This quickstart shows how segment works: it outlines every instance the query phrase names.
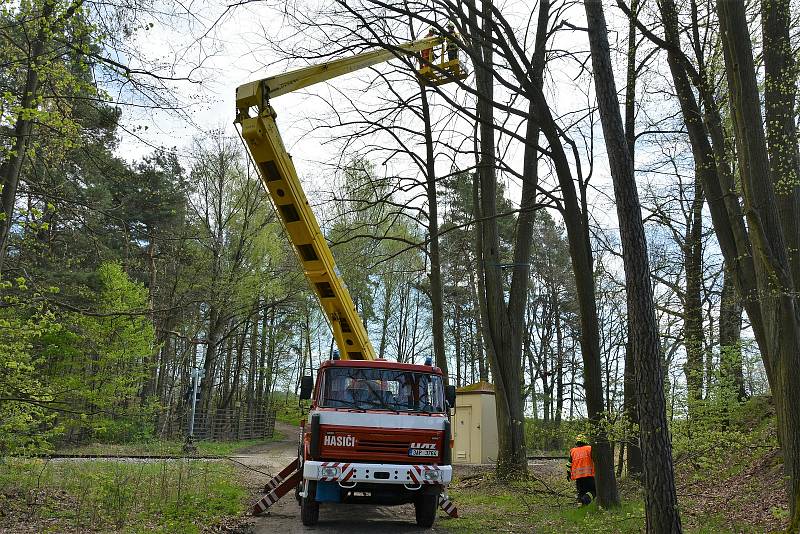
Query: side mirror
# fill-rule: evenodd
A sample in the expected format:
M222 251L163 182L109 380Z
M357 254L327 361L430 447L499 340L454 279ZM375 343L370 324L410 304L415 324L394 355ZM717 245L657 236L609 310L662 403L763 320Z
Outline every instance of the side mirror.
M455 408L456 400L456 387L453 385L447 385L445 388L445 397L446 401L451 408Z
M314 385L313 376L303 376L301 380L300 391L300 400L307 400L311 398L312 393Z

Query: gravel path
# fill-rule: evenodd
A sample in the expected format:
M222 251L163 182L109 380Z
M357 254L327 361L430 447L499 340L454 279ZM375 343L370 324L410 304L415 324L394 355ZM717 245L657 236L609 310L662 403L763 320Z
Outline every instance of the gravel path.
M413 505L406 505L393 507L362 505L321 505L319 524L314 527L303 527L300 517L300 509L294 497L294 493L290 492L270 509L270 514L254 518L253 529L254 534L290 534L310 532L321 533L345 532L349 534L373 533L382 531L388 533L435 532L446 533L445 524L450 520L441 510L434 529L425 530L416 526ZM243 482L252 494L251 503L256 502L262 495L262 489L270 477L262 473L274 474L278 472L296 457L298 427L276 422L276 429L286 436L284 440L253 447L244 452L232 457L249 468L241 467Z

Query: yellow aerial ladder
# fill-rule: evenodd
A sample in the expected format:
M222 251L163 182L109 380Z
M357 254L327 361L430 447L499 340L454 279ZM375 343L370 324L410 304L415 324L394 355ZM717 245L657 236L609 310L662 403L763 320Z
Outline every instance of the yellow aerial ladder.
M291 158L284 146L275 121L277 115L269 102L272 98L396 58L400 54L411 54L425 50L431 61L423 61L418 75L423 84L438 85L465 78L466 74L457 57L452 60L447 60L445 45L458 37L450 35L430 37L400 45L394 50L376 50L299 69L239 86L236 91L237 122L241 127L241 135L245 141L263 184L269 195L311 285L330 324L342 359L371 360L377 357L350 295L337 270L333 256L307 200ZM430 57L435 48L441 48L438 63Z

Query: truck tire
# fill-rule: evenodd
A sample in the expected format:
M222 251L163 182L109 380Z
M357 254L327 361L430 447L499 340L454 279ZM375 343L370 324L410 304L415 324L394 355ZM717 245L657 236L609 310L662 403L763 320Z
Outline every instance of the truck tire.
M419 495L414 502L416 521L417 525L423 528L431 528L433 525L436 517L438 506L438 494L435 493Z
M309 481L309 486L306 491L306 496L301 498L301 516L302 524L306 526L313 526L317 524L319 517L319 504L316 500L315 495L316 483L313 481Z

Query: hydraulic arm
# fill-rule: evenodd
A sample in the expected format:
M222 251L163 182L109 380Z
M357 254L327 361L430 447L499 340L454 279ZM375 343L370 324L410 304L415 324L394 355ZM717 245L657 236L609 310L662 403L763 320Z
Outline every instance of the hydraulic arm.
M272 98L364 68L396 58L399 53L409 54L424 50L430 50L445 42L445 37L436 36L400 45L396 50L377 50L304 68L239 86L236 91L237 123L241 124L241 134L246 143L261 180L273 203L302 266L330 324L342 359L375 359L376 355L350 295L337 270L333 256L315 216L311 210L290 155L286 151L275 121L276 114L270 104ZM465 75L457 58L434 65L424 64L419 74L427 83L438 84L463 78ZM255 116L250 116L251 110L255 110Z

